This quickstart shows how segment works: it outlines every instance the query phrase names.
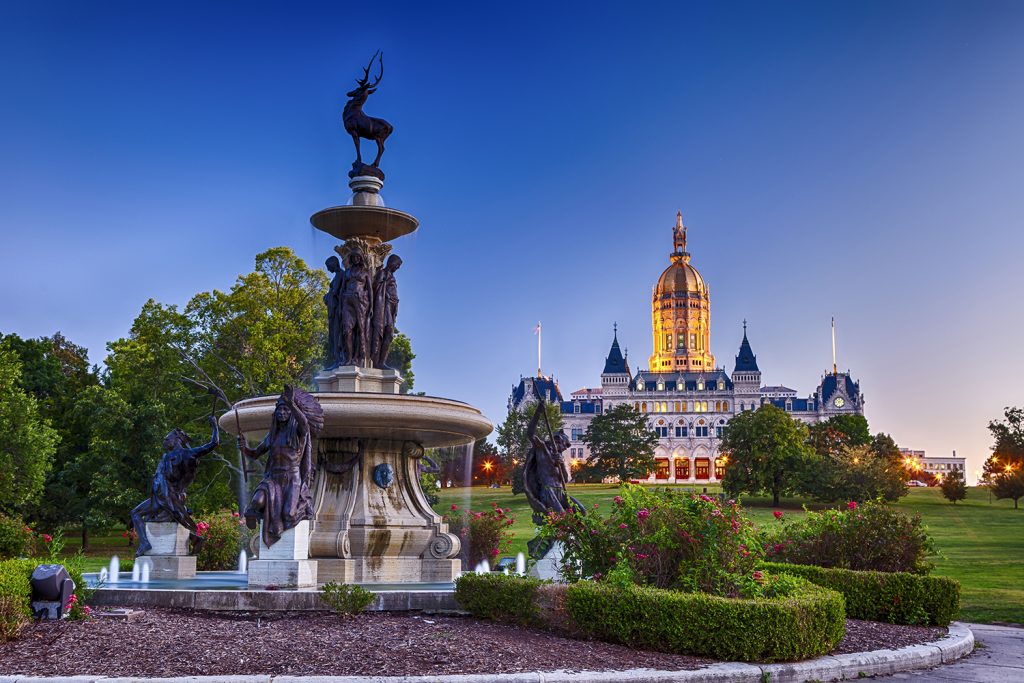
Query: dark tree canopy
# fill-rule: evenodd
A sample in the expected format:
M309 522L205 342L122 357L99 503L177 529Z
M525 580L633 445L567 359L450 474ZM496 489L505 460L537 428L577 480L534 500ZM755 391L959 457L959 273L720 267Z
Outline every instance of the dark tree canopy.
M992 454L985 462L983 471L985 479L990 482L991 491L997 499L1012 499L1016 510L1019 505L1019 499L1024 496L1024 409L1016 407L1006 407L1003 420L992 420L988 427L994 441Z
M954 504L960 500L964 500L967 496L967 489L964 474L961 470L951 470L943 479L940 485L944 497Z
M580 469L581 477L600 480L615 476L622 483L632 478L645 477L655 468L654 450L659 439L647 421L647 417L631 405L621 403L594 417L583 437L591 452L590 459Z
M723 488L732 496L747 493L771 492L774 506L778 506L781 494L796 491L813 452L807 444L808 432L806 426L790 417L786 412L767 403L756 410L743 412L732 418L726 427L720 448L730 459L722 482Z

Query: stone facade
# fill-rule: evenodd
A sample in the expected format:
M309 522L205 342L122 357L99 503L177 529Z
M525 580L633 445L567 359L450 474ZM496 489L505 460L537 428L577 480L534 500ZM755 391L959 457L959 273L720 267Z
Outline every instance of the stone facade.
M616 327L601 379L601 388L584 388L572 393L569 400L563 400L555 382L547 377L523 378L510 396L509 407L518 407L535 399L539 389L548 401L555 392L561 404L565 432L571 437L571 447L564 455L568 463L585 460L591 455L582 437L594 417L621 403L628 403L649 416L649 423L659 438L655 453L657 466L646 481L668 483L709 483L719 480L726 464L718 449L723 430L733 415L771 403L805 423L815 423L840 414L863 414L864 398L858 382L834 367L823 375L816 390L803 398L786 386L765 386L744 325L743 336L732 372L716 366L711 349L710 320L710 288L693 265L686 249L687 233L681 214L677 214L669 265L658 279L651 296L653 351L649 359L649 369L631 371L618 343Z

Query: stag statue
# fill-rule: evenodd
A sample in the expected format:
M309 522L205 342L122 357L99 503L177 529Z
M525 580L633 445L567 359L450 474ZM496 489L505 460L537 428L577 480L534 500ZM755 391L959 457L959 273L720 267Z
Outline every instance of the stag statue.
M358 157L349 176L362 175L367 173L382 176L378 166L384 150L384 142L393 131L393 125L382 119L368 116L362 110L368 96L374 93L383 76L382 55L378 50L364 69L364 78L357 79L358 87L346 94L350 98L344 107L343 118L345 130L352 136ZM375 141L378 149L376 158L371 165L367 166L362 162L360 148L360 138ZM370 70L375 59L379 59L380 72L374 82L370 84ZM376 173L370 171L371 167Z

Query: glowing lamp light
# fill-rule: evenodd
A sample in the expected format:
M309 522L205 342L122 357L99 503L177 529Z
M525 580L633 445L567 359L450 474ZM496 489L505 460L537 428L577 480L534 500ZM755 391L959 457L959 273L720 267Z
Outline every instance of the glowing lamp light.
M494 464L490 461L484 461L482 465L484 471L489 473L492 469Z

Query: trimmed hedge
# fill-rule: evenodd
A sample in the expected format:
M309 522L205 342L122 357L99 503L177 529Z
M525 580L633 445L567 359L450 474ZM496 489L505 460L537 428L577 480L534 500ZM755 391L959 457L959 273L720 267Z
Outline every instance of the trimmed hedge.
M790 597L751 600L723 598L700 593L687 593L637 586L624 588L584 580L570 585L552 584L533 579L512 576L465 574L456 582L456 600L475 616L549 629L574 636L592 638L649 650L711 657L723 660L770 662L818 657L832 650L844 634L844 600L840 594L805 581Z
M28 559L0 560L0 641L14 639L31 617L30 600L31 589L30 578L33 571L38 564L38 560Z
M899 572L858 571L845 569L778 563L762 563L762 568L773 573L784 573L806 579L818 585L841 593L845 597L847 614L850 618L902 624L927 624L945 626L958 615L960 604L960 583L952 579Z

